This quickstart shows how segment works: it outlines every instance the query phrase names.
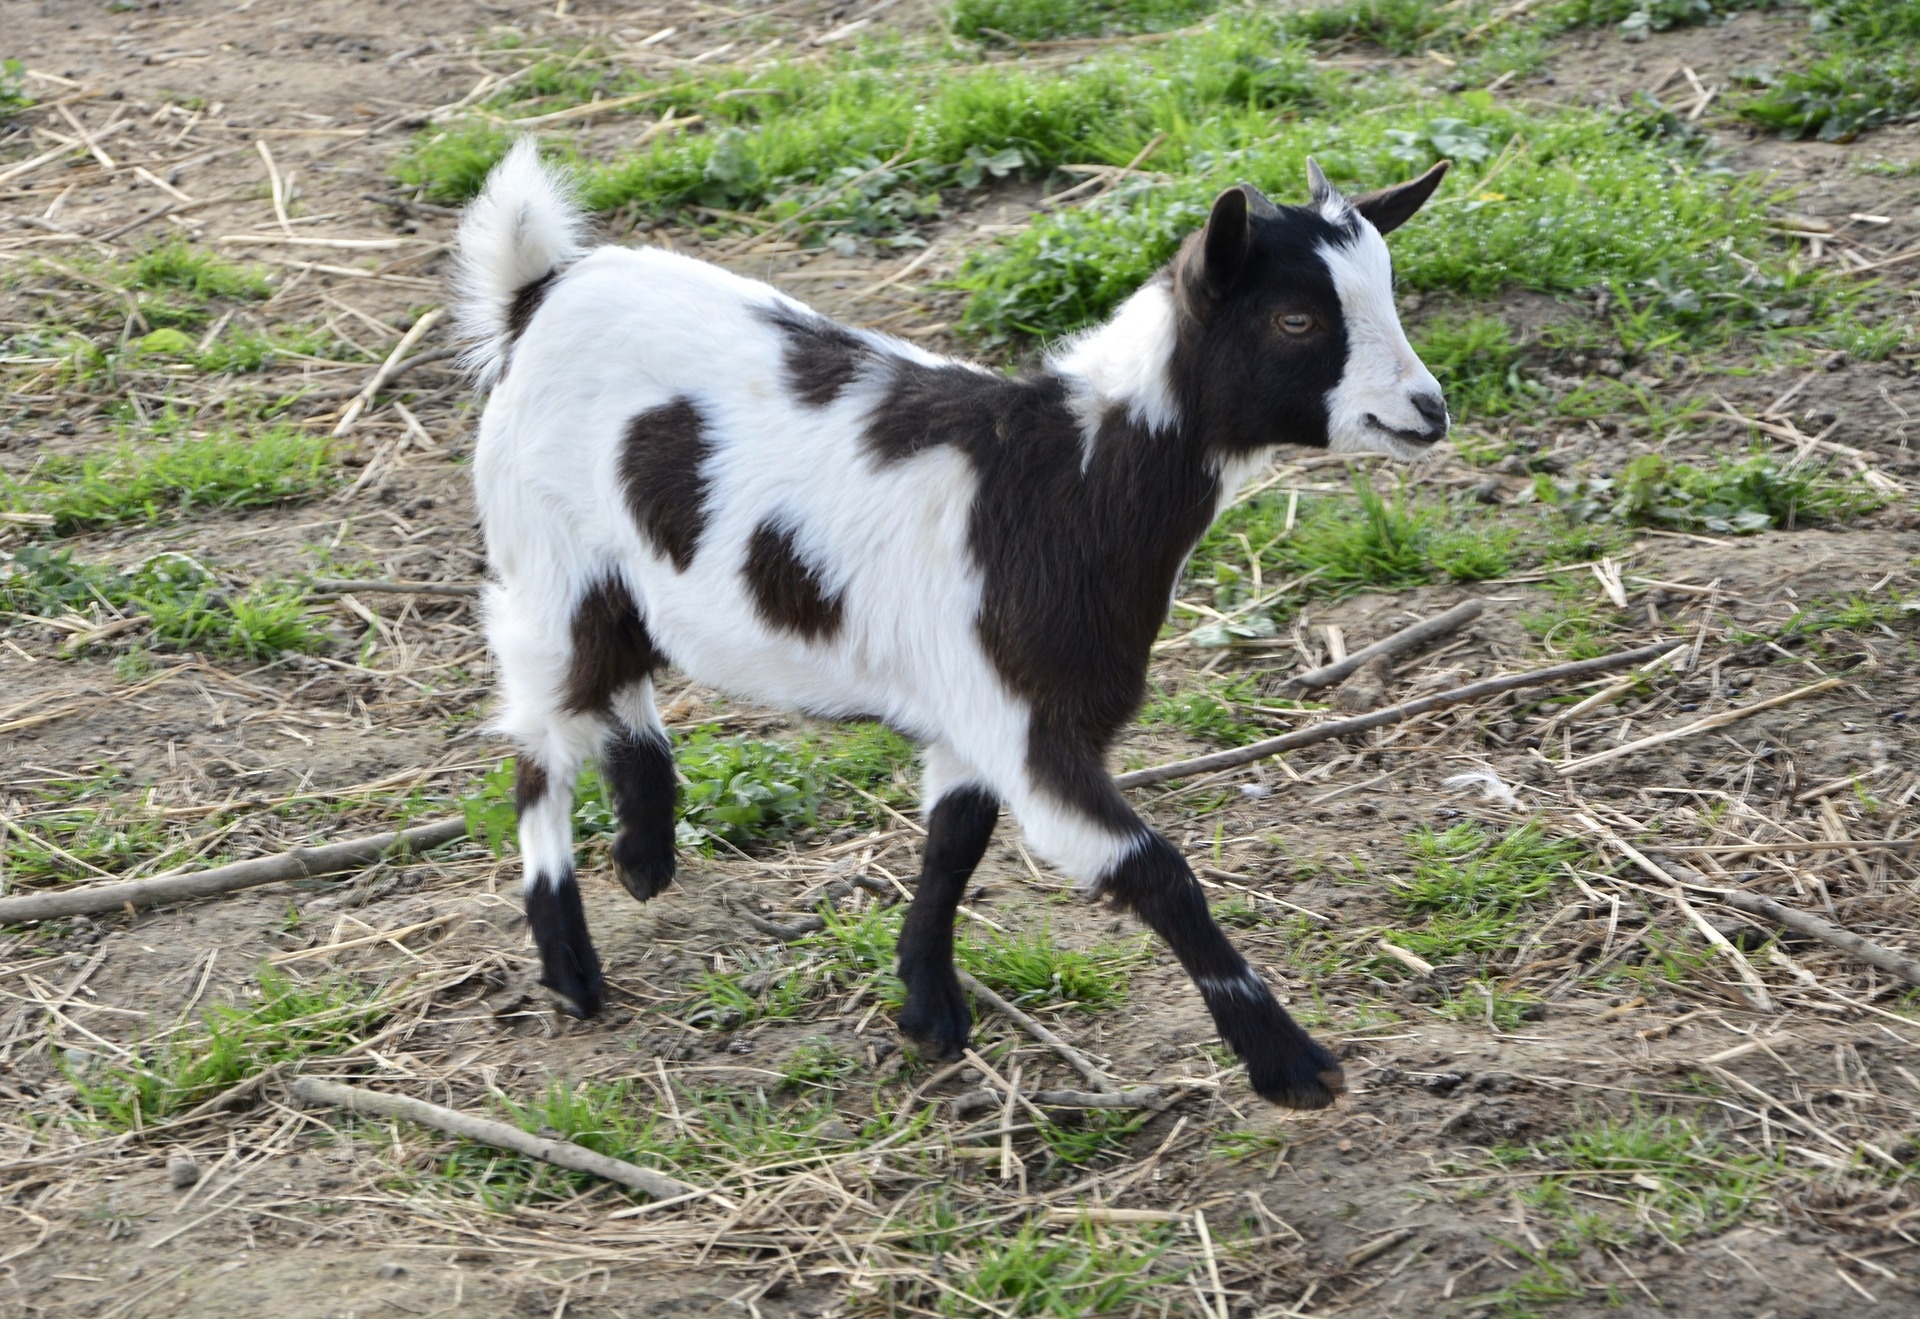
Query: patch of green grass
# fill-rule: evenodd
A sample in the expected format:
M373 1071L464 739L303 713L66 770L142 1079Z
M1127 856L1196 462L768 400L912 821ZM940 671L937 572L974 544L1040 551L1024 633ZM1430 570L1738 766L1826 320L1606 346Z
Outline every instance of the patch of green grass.
M991 988L1017 1003L1055 1008L1073 1006L1088 1012L1117 1004L1126 997L1129 972L1149 957L1143 938L1124 944L1101 945L1087 952L1057 947L1045 926L1016 934L991 934L983 938L963 936L956 941L956 963Z
M79 1100L104 1125L134 1131L192 1106L273 1065L346 1050L361 1042L385 1016L376 991L335 981L304 985L265 965L258 974L258 991L246 1005L210 1008L203 1016L204 1034L173 1040L138 1052L132 1060L66 1068Z
M1223 0L955 0L948 19L955 34L971 39L1002 35L1024 41L1039 41L1075 37L1161 31L1190 24L1219 8Z
M1813 7L1812 20L1817 58L1803 67L1788 69L1763 80L1762 90L1737 102L1737 112L1790 138L1817 137L1822 140L1846 142L1871 129L1920 113L1920 0L1828 0Z
M1436 320L1422 327L1415 342L1416 351L1440 383L1457 424L1466 425L1483 418L1501 417L1515 410L1532 390L1518 370L1522 350L1507 323L1498 316L1474 314Z
M1608 520L1627 525L1650 525L1736 535L1840 520L1880 506L1885 499L1858 477L1838 474L1825 465L1785 463L1763 448L1738 459L1720 459L1711 469L1675 462L1659 454L1644 454L1632 460L1616 478L1587 478L1562 482L1542 474L1535 477L1535 494L1542 502L1554 504L1574 521Z
M1520 110L1478 92L1383 106L1378 114L1344 115L1337 131L1322 117L1253 125L1225 114L1192 127L1187 171L1151 191L1117 189L1095 204L1042 217L1019 235L971 256L954 281L970 295L964 325L989 340L1057 336L1105 316L1170 256L1181 239L1203 221L1211 198L1221 187L1246 178L1282 201L1299 200L1309 153L1339 182L1366 187L1406 177L1445 155L1457 162L1440 198L1392 238L1399 281L1412 290L1444 289L1484 300L1511 286L1553 294L1577 294L1605 281L1660 289L1659 315L1717 327L1755 320L1806 295L1767 234L1768 195L1760 184L1701 167L1687 144L1645 138L1642 125L1592 109Z
M1629 1203L1617 1210L1599 1210L1569 1225L1584 1239L1607 1245L1628 1244L1650 1234L1673 1246L1726 1230L1751 1212L1782 1169L1777 1161L1728 1144L1711 1126L1676 1115L1658 1116L1637 1110L1628 1116L1603 1115L1532 1147L1500 1147L1493 1152L1497 1163L1537 1167L1542 1159L1561 1172L1537 1182L1530 1196L1543 1210L1570 1215L1569 1188L1585 1187ZM1605 1201L1582 1200L1586 1209Z
M288 426L275 426L249 435L225 430L202 437L152 443L124 442L106 453L79 457L50 457L26 478L0 477L0 496L13 511L51 514L57 534L127 522L147 522L209 509L235 509L268 506L325 493L335 478L328 439Z
M1176 728L1192 737L1225 746L1242 746L1268 736L1271 730L1265 725L1242 717L1242 711L1257 704L1253 678L1243 678L1209 684L1193 690L1156 695L1143 707L1140 718L1146 725Z
M1880 599L1855 593L1843 601L1810 601L1794 614L1783 631L1785 635L1802 634L1818 634L1839 630L1876 630L1883 627L1891 630L1898 624L1912 630L1920 621L1920 600L1910 600L1894 592Z
M783 951L778 951L743 966L739 972L703 971L694 984L694 997L679 1013L688 1023L729 1030L758 1021L793 1020L817 994L817 985L802 969L790 965Z
M1519 621L1541 644L1548 653L1558 659L1571 660L1594 658L1613 649L1611 633L1620 623L1620 611L1588 592L1569 593L1556 603L1521 615ZM1577 586L1585 586L1576 578L1567 578Z
M1313 498L1301 501L1292 534L1280 534L1288 501L1284 496L1263 496L1233 508L1220 518L1194 552L1195 563L1227 558L1240 539L1267 547L1261 557L1267 578L1313 571L1315 589L1337 594L1372 587L1393 588L1419 585L1442 579L1468 581L1500 576L1511 567L1515 538L1504 526L1469 526L1456 522L1442 506L1411 504L1404 485L1389 499L1376 492L1364 473L1354 476L1354 499Z
M489 172L505 155L517 136L513 131L487 120L466 120L425 133L390 166L395 182L426 200L444 204L461 204L478 194Z
M896 808L906 808L916 800L917 786L912 772L918 752L913 743L886 726L872 721L840 725L825 737L809 742L809 749L824 777L837 779ZM852 818L867 819L875 813L863 799L845 804Z
M230 262L212 253L192 247L183 239L175 238L143 251L128 263L129 281L137 288L183 292L198 299L259 300L270 295L271 285L263 275Z
M157 852L166 845L167 831L164 821L128 804L129 783L113 770L104 772L51 785L34 785L25 792L43 804L14 816L14 828L0 838L0 871L12 886L73 882L98 870L115 872Z
M146 614L153 640L177 649L200 649L264 660L285 651L307 652L320 648L324 639L297 583L257 580L240 589L229 587L192 559L176 554L160 554L127 571L75 559L71 552L29 546L15 552L0 579L0 609L43 617L90 613L104 623L120 617Z
M852 1146L831 1105L815 1095L775 1106L756 1093L716 1088L676 1093L677 1122L650 1087L627 1081L577 1083L556 1079L535 1099L523 1101L495 1093L511 1120L528 1132L552 1132L603 1155L641 1164L706 1186L738 1175L741 1167L760 1168ZM462 1141L448 1154L435 1160L429 1175L441 1188L475 1199L493 1209L568 1198L605 1183L588 1175L565 1172L545 1163L501 1154L499 1150Z
M1585 855L1577 842L1550 837L1541 826L1529 823L1496 838L1477 822L1467 821L1440 832L1422 828L1408 839L1414 870L1411 879L1395 881L1394 904L1406 915L1426 918L1421 926L1394 934L1394 941L1432 961L1485 956L1515 946L1524 936L1535 905L1548 894L1560 869Z
M1508 988L1497 978L1480 976L1452 989L1437 1008L1441 1016L1470 1025L1485 1025L1497 1033L1512 1033L1540 1013L1540 999L1533 994Z
M0 62L0 119L6 119L33 105L34 101L26 91L24 83L26 67L23 61L16 58L9 58Z
M781 1069L783 1086L794 1089L809 1088L832 1090L840 1088L864 1068L864 1061L836 1047L831 1041L817 1036L804 1041L791 1053Z
M706 849L719 842L741 848L788 837L814 823L819 812L820 788L817 766L801 746L784 742L724 737L704 727L676 741L675 760L683 781L677 835L681 846Z
M932 1306L935 1312L956 1319L984 1314L1079 1319L1088 1315L1122 1314L1142 1303L1154 1287L1180 1284L1188 1271L1165 1258L1174 1240L1170 1229L1160 1228L1134 1234L1082 1224L1056 1229L1029 1222L1010 1235L1003 1230L968 1233L955 1229L941 1234L945 1246L935 1253L945 1266L947 1288L921 1290L921 1283L903 1283L901 1300Z

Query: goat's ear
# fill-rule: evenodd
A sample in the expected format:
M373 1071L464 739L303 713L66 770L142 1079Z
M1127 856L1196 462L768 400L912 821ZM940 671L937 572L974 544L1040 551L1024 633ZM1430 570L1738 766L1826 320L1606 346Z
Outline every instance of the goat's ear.
M1328 180L1315 160L1310 155L1305 162L1309 184L1310 204L1317 208L1331 202L1341 200L1341 194Z
M1203 272L1207 284L1214 293L1225 292L1237 279L1246 261L1251 241L1248 190L1238 185L1221 193L1214 203L1204 232L1203 249Z
M1450 161L1441 160L1418 178L1398 185L1367 193L1351 199L1353 207L1384 236L1411 218L1429 199L1449 169Z

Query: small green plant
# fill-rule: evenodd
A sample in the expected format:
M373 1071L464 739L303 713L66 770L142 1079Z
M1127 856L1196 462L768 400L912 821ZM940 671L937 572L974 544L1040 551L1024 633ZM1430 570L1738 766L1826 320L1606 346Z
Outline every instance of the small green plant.
M951 1286L923 1298L940 1314L956 1317L988 1314L1076 1319L1089 1315L1125 1313L1145 1299L1151 1287L1180 1283L1187 1270L1172 1266L1165 1258L1173 1239L1167 1228L1140 1233L1138 1237L1099 1229L1085 1222L1062 1230L1029 1223L1011 1234L989 1232L953 1237L952 1253L942 1252ZM916 1285L902 1284L914 1294L900 1298L908 1301L918 1296Z
M24 62L16 58L10 58L0 62L0 120L4 120L33 105L35 101L26 93L24 84L26 69Z
M1539 1203L1551 1206L1555 1190L1584 1185L1631 1204L1631 1216L1612 1215L1582 1224L1582 1235L1618 1244L1650 1233L1676 1247L1695 1237L1713 1235L1741 1220L1757 1203L1781 1170L1778 1160L1732 1147L1713 1128L1677 1115L1653 1115L1637 1109L1626 1116L1601 1115L1531 1149L1505 1146L1494 1151L1496 1163L1537 1165L1541 1159L1563 1172L1538 1183L1534 1195Z
M324 639L297 583L260 580L233 590L190 557L161 553L127 572L76 560L71 552L29 546L15 552L0 579L0 608L38 616L97 613L101 605L115 618L146 615L153 640L178 649L200 649L264 660L285 651L307 652L321 647Z
M263 275L226 261L212 253L193 248L184 239L175 238L138 254L128 265L129 282L141 289L184 293L196 299L259 300L270 295L271 286Z
M859 1059L837 1048L832 1042L820 1037L813 1037L801 1042L781 1067L782 1085L793 1089L808 1088L837 1089L863 1069L864 1063Z
M706 848L717 842L739 847L787 837L813 823L818 813L820 797L818 770L811 757L791 743L723 737L701 728L675 745L675 757L683 782L677 836L682 846Z
M1760 78L1761 90L1737 103L1739 113L1790 138L1816 137L1829 141L1850 141L1863 132L1908 117L1920 109L1920 0L1831 0L1814 6L1811 24L1819 57L1807 65Z
M0 477L0 493L14 511L50 514L59 533L132 521L151 521L205 509L236 509L266 506L323 494L332 484L334 473L328 439L287 426L275 426L250 436L224 430L203 437L141 444L125 442L104 454L75 458L48 458L26 479Z
M1045 927L1018 934L995 934L979 940L962 936L956 943L956 962L989 986L1018 1003L1051 1007L1074 1006L1086 1011L1107 1007L1125 999L1129 971L1148 956L1143 940L1124 945L1104 945L1087 952L1058 947L1052 940Z
M1242 718L1242 711L1254 705L1253 680L1241 679L1175 694L1162 694L1150 699L1142 711L1140 720L1147 725L1176 728L1196 738L1226 746L1246 745L1268 735L1269 731L1265 725Z
M1163 30L1188 24L1217 9L1223 0L954 0L949 21L955 34L972 39L1001 35L1024 41Z
M1421 358L1441 384L1451 410L1460 424L1510 413L1531 388L1517 373L1521 351L1507 323L1497 316L1474 315L1433 321L1421 328L1415 346Z
M174 1040L139 1053L127 1062L67 1068L79 1099L100 1122L135 1131L193 1105L272 1065L345 1050L361 1042L386 1015L374 990L332 981L305 986L264 965L257 975L258 991L246 1005L213 1007L203 1015L204 1035Z
M1394 941L1430 960L1442 961L1461 956L1484 956L1512 946L1522 938L1533 906L1548 893L1561 868L1584 855L1576 842L1549 837L1539 825L1528 823L1495 839L1479 824L1468 820L1442 832L1420 829L1408 841L1414 864L1412 878L1395 882L1394 902L1406 915L1426 918L1421 926L1396 933Z

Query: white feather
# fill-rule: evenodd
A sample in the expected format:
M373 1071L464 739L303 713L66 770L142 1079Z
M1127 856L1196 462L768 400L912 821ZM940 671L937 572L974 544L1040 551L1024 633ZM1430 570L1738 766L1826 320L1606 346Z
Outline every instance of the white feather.
M1497 773L1486 769L1480 769L1451 776L1442 781L1441 787L1450 790L1463 790L1475 787L1480 788L1483 800L1497 800L1511 809L1522 809L1522 805L1514 788L1502 780Z

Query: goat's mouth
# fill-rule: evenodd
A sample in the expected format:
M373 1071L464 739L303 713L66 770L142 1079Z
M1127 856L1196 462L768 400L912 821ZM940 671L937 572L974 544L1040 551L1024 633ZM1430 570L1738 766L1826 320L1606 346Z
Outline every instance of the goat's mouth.
M1373 431L1389 440L1391 449L1400 456L1413 456L1424 453L1445 437L1448 429L1444 423L1437 427L1415 429L1390 426L1373 413L1367 413L1365 419L1367 426Z

